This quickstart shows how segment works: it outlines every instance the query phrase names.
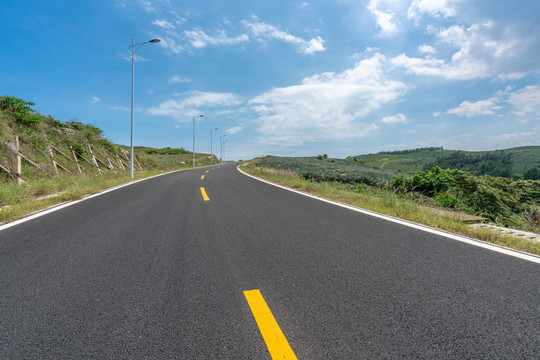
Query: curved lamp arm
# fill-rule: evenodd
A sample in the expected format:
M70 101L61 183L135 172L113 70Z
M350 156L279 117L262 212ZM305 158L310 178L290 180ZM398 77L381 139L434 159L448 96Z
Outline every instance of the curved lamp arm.
M153 39L151 40L134 44L130 45L127 50L130 55L133 56L139 48L148 43L156 43L161 41L161 39Z

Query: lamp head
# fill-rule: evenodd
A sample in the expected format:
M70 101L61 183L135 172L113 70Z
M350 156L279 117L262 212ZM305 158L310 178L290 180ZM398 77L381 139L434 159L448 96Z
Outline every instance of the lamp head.
M153 39L148 42L152 43L156 43L161 41L161 39Z

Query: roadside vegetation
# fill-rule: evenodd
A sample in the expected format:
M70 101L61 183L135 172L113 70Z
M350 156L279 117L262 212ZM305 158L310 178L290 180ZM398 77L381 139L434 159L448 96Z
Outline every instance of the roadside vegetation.
M129 147L114 144L104 137L102 130L92 125L74 121L62 122L51 117L40 114L33 109L34 103L8 96L0 96L0 223L14 220L32 212L40 210L57 203L76 199L122 183L131 181L129 174ZM183 148L169 148L157 149L142 147L134 147L134 178L138 179L168 171L192 167L192 154ZM210 159L207 154L196 153L196 167L210 165ZM214 157L214 164L218 160Z
M457 170L444 170L437 167L411 174L386 170L382 171L353 160L329 159L324 156L309 158L295 158L267 157L256 159L244 167L245 171L280 184L320 196L399 218L420 223L436 228L524 251L540 255L540 243L527 238L508 235L493 230L471 227L468 223L482 219L470 215L480 216L500 226L540 233L540 181L526 180L514 180L486 175L477 176L473 173Z

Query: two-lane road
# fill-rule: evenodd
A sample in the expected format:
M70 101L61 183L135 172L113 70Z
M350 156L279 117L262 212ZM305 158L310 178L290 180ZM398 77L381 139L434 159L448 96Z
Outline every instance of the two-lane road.
M339 207L268 185L241 174L232 164L166 174L98 196L0 231L0 359L156 358L203 359L271 359L269 348L247 299L250 290L259 290L292 350L299 359L494 358L540 358L540 265Z

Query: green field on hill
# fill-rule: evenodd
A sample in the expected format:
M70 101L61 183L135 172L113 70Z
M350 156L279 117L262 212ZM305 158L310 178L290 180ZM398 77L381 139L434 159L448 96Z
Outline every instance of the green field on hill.
M522 176L530 169L540 168L540 146L526 146L501 150L489 151L480 151L476 152L455 150L446 150L434 147L388 152L382 152L375 154L371 154L351 156L346 159L355 160L369 166L376 167L382 169L399 170L411 172L419 171L436 166L443 168L455 168L470 171L478 171L475 166L479 168L483 165L488 170L494 170L500 168L501 163L508 165L510 176L515 175ZM461 155L460 159L454 159L458 161L449 162L457 152ZM456 166L447 167L442 165L446 162ZM474 158L481 161L473 163ZM495 175L488 172L485 174ZM470 165L467 169L464 167ZM509 160L505 158L509 156Z

